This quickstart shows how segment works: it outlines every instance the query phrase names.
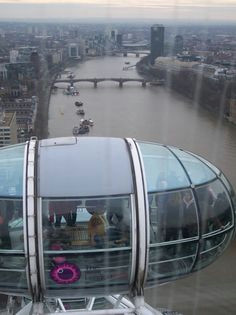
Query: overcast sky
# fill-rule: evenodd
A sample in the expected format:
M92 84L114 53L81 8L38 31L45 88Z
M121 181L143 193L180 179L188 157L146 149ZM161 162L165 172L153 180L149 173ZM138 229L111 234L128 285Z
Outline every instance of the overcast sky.
M207 22L213 22L217 21L228 22L236 22L236 0L148 0L62 0L0 0L0 19L51 19L79 19L104 18L110 20L120 18L131 19L165 19L180 22L185 20Z

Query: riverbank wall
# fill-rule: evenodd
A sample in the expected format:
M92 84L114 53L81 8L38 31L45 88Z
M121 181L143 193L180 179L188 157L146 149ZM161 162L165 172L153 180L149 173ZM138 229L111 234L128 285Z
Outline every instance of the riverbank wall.
M48 137L48 118L49 106L51 91L52 82L53 82L56 76L56 75L52 76L47 76L47 78L41 79L39 80L37 85L38 97L38 107L34 128L34 135L39 139L44 139Z
M152 66L150 65L148 56L142 59L136 66L139 73L147 78L155 79L156 78L165 80L168 87L192 100L195 103L207 109L213 113L219 118L227 118L230 122L236 123L236 117L232 116L232 105L235 98L234 90L236 92L236 82L223 79L215 79L206 75L202 72L198 72L192 69L181 68L177 70L172 70L171 68L163 66Z
M59 74L63 72L66 67L72 66L79 61L69 60L63 64L48 71L47 66L44 64L41 65L41 74L36 87L38 99L38 106L36 118L34 126L34 135L39 139L44 139L48 138L48 130L49 108L50 100L53 84Z

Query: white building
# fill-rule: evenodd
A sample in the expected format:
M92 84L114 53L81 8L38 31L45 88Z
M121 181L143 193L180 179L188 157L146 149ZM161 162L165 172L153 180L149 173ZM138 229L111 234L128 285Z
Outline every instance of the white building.
M2 112L0 116L0 147L18 143L17 142L17 129L16 118L16 114L15 112L11 113L8 113Z
M62 52L63 51L56 51L52 53L52 63L54 64L58 64L62 62L62 57L63 59Z
M17 63L19 55L19 51L17 50L10 50L10 63Z
M17 49L10 50L10 63L25 62L30 62L31 60L31 55L33 52L37 52L37 47L25 46L21 47L20 47L16 50Z

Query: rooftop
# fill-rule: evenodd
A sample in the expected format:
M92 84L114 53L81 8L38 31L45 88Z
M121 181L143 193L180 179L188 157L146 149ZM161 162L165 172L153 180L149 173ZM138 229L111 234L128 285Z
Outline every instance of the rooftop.
M13 118L15 114L15 112L11 113L12 112L7 112L0 116L0 127L5 127L3 126L7 127L11 125Z

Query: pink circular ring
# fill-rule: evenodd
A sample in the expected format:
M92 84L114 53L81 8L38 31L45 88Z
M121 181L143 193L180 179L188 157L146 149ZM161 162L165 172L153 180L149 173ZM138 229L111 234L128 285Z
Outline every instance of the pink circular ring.
M81 275L80 269L75 264L66 262L61 264L54 266L50 272L50 275L53 281L54 281L59 284L70 284L75 282L79 280Z

